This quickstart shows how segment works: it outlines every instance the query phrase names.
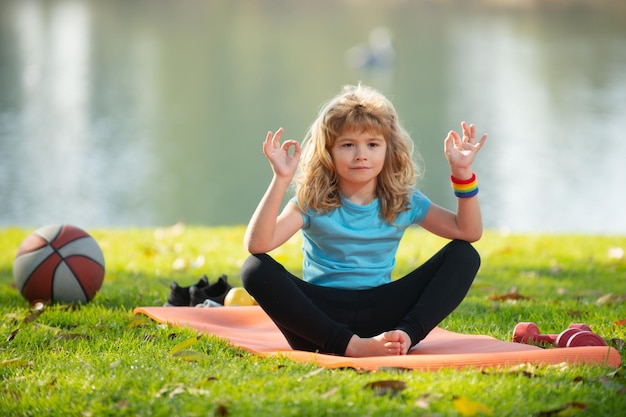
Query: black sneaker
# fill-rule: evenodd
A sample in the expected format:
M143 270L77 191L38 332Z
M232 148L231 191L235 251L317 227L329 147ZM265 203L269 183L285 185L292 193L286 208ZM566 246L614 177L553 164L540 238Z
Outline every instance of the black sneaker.
M190 300L190 306L195 306L202 303L206 300L209 299L223 305L227 293L233 288L227 281L227 275L221 275L216 283L206 286L201 287L199 286L193 286L189 288Z
M199 280L196 284L188 287L181 287L175 280L170 286L170 293L167 302L164 306L189 306L191 301L190 292L190 288L194 287L199 288L203 288L209 286L208 278L204 274Z

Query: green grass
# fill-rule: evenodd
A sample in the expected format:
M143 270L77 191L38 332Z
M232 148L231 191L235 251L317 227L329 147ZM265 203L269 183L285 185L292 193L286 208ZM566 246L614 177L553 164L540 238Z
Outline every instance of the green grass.
M132 317L134 306L163 305L173 279L187 286L205 273L212 279L225 272L233 284L239 284L239 268L246 255L242 247L243 228L197 228L180 226L164 229L114 230L90 230L104 251L107 269L104 286L91 303L76 307L61 305L47 306L41 314L33 313L13 285L12 264L18 245L32 230L9 228L0 230L0 416L212 416L408 416L427 415L448 416L469 415L455 405L453 398L461 396L490 408L495 416L563 415L598 416L622 416L626 407L626 373L601 366L560 366L483 370L443 370L436 372L385 370L377 372L320 369L281 358L259 358L211 336L203 336L193 343L196 333ZM508 341L515 323L534 320L545 333L558 333L572 322L587 322L601 336L617 345L623 360L626 356L620 342L626 338L626 327L618 321L626 319L626 258L613 255L615 248L626 249L626 237L507 235L489 232L476 245L482 255L483 265L466 300L441 326L453 331L486 334ZM397 273L403 274L436 251L444 242L418 230L408 233L399 251ZM301 261L298 238L273 254L290 269L298 273ZM365 385L384 380L404 381L406 388L383 395ZM514 288L527 299L495 301L489 297L507 294ZM172 352L184 347L182 356Z

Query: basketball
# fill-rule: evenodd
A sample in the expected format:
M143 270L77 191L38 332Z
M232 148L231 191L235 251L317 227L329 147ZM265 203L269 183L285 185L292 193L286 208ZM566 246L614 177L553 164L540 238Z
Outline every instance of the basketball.
M21 294L30 302L88 303L101 287L104 277L105 268L104 257L100 247L94 238L80 228L70 225L48 225L38 229L26 238L20 245L14 260L13 269L13 274L16 285Z

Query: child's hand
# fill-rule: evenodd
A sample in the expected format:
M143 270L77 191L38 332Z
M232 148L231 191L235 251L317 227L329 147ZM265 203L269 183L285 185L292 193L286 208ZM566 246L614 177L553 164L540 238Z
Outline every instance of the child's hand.
M300 156L301 150L299 143L294 140L287 140L281 146L280 139L283 132L283 128L279 128L275 133L268 131L263 147L264 154L271 164L274 174L279 177L285 177L292 178L297 168ZM293 151L290 155L290 147L293 147Z
M461 125L463 133L462 139L456 131L450 131L444 142L445 154L450 166L453 176L460 179L466 179L472 176L472 164L476 154L482 147L488 135L484 133L479 142L476 141L476 136L475 127L472 123L468 126L467 122L462 122Z

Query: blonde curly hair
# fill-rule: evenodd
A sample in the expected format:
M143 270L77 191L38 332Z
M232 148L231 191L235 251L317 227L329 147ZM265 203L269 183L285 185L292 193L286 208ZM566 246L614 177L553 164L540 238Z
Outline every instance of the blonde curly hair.
M380 202L380 215L386 221L393 223L398 213L407 210L410 204L410 192L418 175L418 169L413 158L413 143L409 135L401 125L396 111L393 105L384 95L373 88L360 84L345 86L340 93L323 106L317 118L312 124L304 140L300 167L295 179L297 203L303 209L307 208L319 213L327 213L341 206L341 197L338 186L338 180L331 154L331 150L337 138L345 131L355 130L361 132L369 132L382 135L386 141L387 147L383 168L378 178L376 194Z

